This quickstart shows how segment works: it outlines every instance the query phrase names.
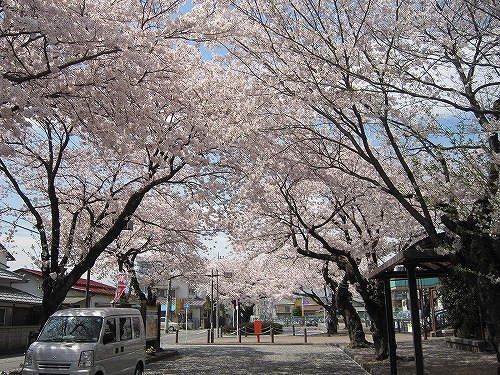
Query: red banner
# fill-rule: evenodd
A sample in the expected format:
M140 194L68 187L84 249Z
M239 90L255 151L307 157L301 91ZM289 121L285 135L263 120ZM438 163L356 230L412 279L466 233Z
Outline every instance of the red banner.
M126 288L128 283L127 276L127 274L123 273L119 273L118 276L118 280L117 287L115 291L115 296L112 302L112 303L116 303L119 300Z

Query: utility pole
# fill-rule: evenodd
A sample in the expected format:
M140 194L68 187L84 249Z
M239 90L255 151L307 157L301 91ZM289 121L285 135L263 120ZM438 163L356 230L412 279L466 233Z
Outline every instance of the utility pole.
M219 337L219 286L218 277L222 276L226 278L231 278L234 274L231 272L223 272L223 274L219 274L217 269L214 274L214 269L212 268L210 275L204 275L211 278L211 285L210 308L210 340L207 341L214 342L214 309L216 309L215 317L216 321L217 337ZM216 279L216 301L214 301L214 277L218 278Z
M216 325L217 337L220 337L219 328L220 330L219 323L219 282L218 278L219 276L217 268L216 270L216 313Z
M211 274L211 289L210 308L210 342L214 344L214 338L213 323L214 295L214 282L213 277L214 279L214 272L212 267Z

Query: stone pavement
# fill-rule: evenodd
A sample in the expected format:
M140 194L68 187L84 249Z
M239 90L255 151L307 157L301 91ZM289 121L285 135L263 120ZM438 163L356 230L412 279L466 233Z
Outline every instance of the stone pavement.
M311 355L319 354L316 347L337 346L353 359L371 375L390 375L390 364L388 360L379 362L373 360L373 349L348 349L349 338L345 332L330 337L325 334L308 334L306 344L303 334L291 335L275 335L274 345L269 335L263 335L258 344L255 336L242 337L241 343L238 342L238 338L234 336L215 337L215 344L207 344L207 335L205 330L199 330L197 335L188 339L187 344L179 337L180 344L175 344L175 334L162 334L161 340L162 348L168 349L170 354L174 351L178 351L181 357L190 346L212 346L217 347L221 350L229 350L228 345L233 346L242 353L248 350L258 350L259 345L273 346L290 345L289 350L293 352L293 346L302 345L301 352L311 348ZM497 375L498 365L494 353L478 353L446 348L445 337L422 340L424 356L424 373L432 375ZM408 334L396 334L398 360L397 365L399 375L415 375L412 335ZM22 354L15 355L0 355L0 374L18 374L24 358ZM174 360L171 358L156 358L161 360L155 366ZM336 363L330 363L333 370ZM209 361L211 357L206 357L204 361ZM313 372L305 372L309 374L316 374Z
M189 339L187 343L191 345L249 345L253 346L257 345L303 345L307 347L315 345L332 345L337 346L353 359L371 375L390 375L390 360L380 361L374 361L374 352L373 348L353 349L348 348L349 340L347 333L343 331L336 335L329 336L323 333L319 334L308 334L306 344L302 330L296 336L288 335L275 335L273 344L269 335L262 335L258 344L255 336L242 337L240 344L237 337L225 335L221 338L214 337L214 344L207 344L207 333L200 331L200 335L194 339ZM494 354L490 352L480 353L448 348L444 337L430 337L426 340L422 339L422 344L424 356L424 373L432 375L495 375L500 368ZM397 367L398 375L415 375L415 369L412 334L396 333L397 349ZM169 334L168 347L173 348L180 344L171 344L174 334ZM182 355L182 348L185 344L180 336L179 341L184 345L180 345L178 350ZM367 332L367 339L371 338ZM336 366L332 364L332 371Z
M190 375L194 374L213 375L301 375L305 374L326 375L368 375L368 373L338 347L327 345L315 345L251 344L221 344L213 345L179 344L179 356L147 365L144 375Z

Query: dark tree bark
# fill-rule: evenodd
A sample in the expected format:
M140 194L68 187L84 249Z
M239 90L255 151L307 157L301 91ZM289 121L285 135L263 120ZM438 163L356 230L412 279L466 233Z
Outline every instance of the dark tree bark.
M350 346L353 348L358 348L367 347L371 345L366 339L361 320L357 312L352 303L352 294L348 289L347 276L344 276L344 279L337 289L336 298L336 305L344 318L345 326L348 331L350 340Z
M384 297L384 288L383 283L376 281L369 282L363 287L358 288L358 292L362 295L367 294L363 298L366 310L371 320L370 330L372 334L375 351L375 358L378 360L383 360L389 358L389 346L386 322L387 321Z
M127 272L130 277L130 285L132 289L138 297L140 301L148 300L146 294L141 290L140 285L134 265L136 256L140 252L134 249L131 249L125 253L118 256L118 261L119 271L123 271L125 266Z
M245 306L241 304L239 305L239 309L240 319L241 317L240 323L246 323L250 322L250 319L253 314L253 311L255 304L253 304L246 306Z

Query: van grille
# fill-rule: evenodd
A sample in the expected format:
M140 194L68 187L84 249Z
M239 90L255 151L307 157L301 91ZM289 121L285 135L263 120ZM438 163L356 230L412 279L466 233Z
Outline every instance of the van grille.
M38 368L41 370L48 369L63 369L61 370L68 369L68 370L71 368L71 364L69 363L43 363L43 362L38 364Z

